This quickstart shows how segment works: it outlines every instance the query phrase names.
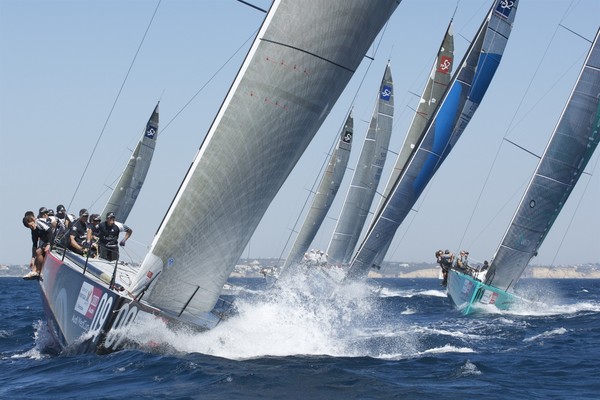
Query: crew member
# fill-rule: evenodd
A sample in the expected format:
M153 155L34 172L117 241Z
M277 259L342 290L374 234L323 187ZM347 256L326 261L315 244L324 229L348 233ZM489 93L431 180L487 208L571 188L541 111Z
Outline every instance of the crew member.
M132 233L132 229L127 226L126 225L116 221L116 217L113 212L109 212L106 217L106 220L98 225L98 232L100 252L100 257L109 261L113 261L119 259L119 250L118 246L125 246L125 242L128 240ZM119 235L122 232L126 232L124 237L119 243Z

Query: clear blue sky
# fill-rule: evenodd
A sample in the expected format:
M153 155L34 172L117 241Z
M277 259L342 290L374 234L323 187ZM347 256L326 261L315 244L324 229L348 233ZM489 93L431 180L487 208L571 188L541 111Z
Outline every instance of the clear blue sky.
M76 213L82 207L99 212L107 198L101 195L120 173L156 102L161 99L161 134L147 181L127 222L134 231L127 255L141 259L197 150L251 42L245 42L258 29L265 15L234 0L194 1L163 0L104 131L104 125L155 8L157 1L106 1L0 0L0 187L0 206L6 219L0 226L0 263L28 263L31 239L21 222L24 211L70 203L81 175L102 130L102 138L69 211ZM571 90L590 43L561 27L559 23L591 40L599 26L600 1L533 0L522 1L504 59L477 113L455 148L397 234L387 259L411 261L431 261L437 248L467 249L476 260L490 259L498 245L538 159L501 140L505 137L540 155ZM269 210L243 255L253 257L279 257L288 235L349 108L354 101L355 141L350 163L353 167L359 154L385 64L390 58L395 85L396 111L391 149L398 152L418 98L409 92L420 93L456 2L437 0L404 0L369 54L376 60L365 60ZM533 264L600 262L600 172L595 154L586 170L594 176L583 176ZM461 0L455 16L456 59L460 59L492 1ZM329 219L320 231L315 247L325 249L336 221ZM330 215L336 218L352 175L349 170ZM382 185L396 156L390 153ZM175 119L177 113L199 91L198 97ZM255 1L257 5L268 9L269 1ZM230 56L234 58L211 80Z

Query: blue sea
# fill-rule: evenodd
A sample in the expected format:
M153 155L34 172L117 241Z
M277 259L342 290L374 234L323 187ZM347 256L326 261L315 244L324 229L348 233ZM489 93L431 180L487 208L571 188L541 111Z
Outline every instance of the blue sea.
M521 286L538 300L538 305L509 312L482 309L474 316L464 317L454 309L436 279L381 279L346 289L349 293L336 293L316 299L309 291L270 287L262 279L236 279L230 297L234 299L236 314L206 333L171 332L161 325L135 333L141 345L103 356L92 354L55 354L50 351L51 339L47 332L37 283L16 278L0 278L0 399L120 399L124 398L225 399L456 399L479 398L516 399L600 399L600 280L525 280Z

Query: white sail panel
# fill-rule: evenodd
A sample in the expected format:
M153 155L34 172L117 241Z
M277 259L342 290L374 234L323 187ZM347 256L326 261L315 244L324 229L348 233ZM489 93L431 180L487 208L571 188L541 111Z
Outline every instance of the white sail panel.
M159 103L157 103L146 125L144 133L134 149L129 161L111 195L100 215L105 219L108 212L112 212L115 214L117 221L124 223L128 217L136 201L144 182L148 172L154 152L158 135L159 113Z
M353 252L367 218L379 183L386 158L392 131L394 104L393 84L389 63L385 70L379 90L376 104L373 113L370 124L348 192L327 251L329 262L336 264L343 264L348 262Z
M309 211L305 219L289 254L282 268L282 272L301 262L305 253L316 235L330 208L336 196L346 171L351 149L353 133L353 118L350 112L347 118L336 146L332 154L314 197Z
M512 288L519 278L530 261L534 257L585 168L600 140L600 50L598 32L576 84L518 208L493 259L486 277L486 284L505 290Z
M398 5L399 1L341 0L324 2L319 0L276 0L273 4L239 72L157 234L133 286L144 280L149 270L158 264L163 268L151 291L143 299L162 309L181 314L183 318L195 318L214 307L222 288L267 208L338 98L376 36Z

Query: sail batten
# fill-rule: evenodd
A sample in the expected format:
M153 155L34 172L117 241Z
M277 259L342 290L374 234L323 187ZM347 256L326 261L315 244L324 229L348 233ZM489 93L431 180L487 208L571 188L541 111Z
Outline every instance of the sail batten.
M338 0L324 2L317 0L275 0L272 5L243 64L196 157L160 227L133 286L137 287L147 276L163 271L144 297L144 301L164 310L179 311L191 297L182 317L189 318L212 310L223 286L272 200L321 125L363 58L370 45L397 6L399 1Z

